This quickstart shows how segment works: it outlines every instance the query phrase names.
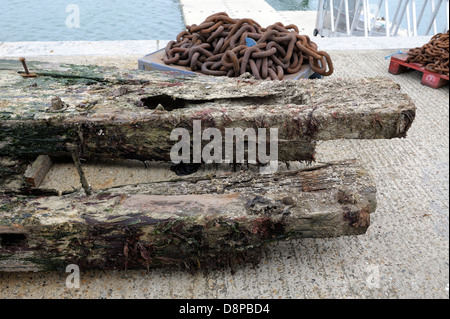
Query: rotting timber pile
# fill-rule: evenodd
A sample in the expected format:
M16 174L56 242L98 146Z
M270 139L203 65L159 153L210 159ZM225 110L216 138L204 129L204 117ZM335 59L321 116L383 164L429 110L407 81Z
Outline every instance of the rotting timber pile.
M193 122L201 119L203 129L214 127L223 133L226 128L279 128L279 161L314 160L315 141L342 139L388 139L405 137L415 117L415 103L389 78L304 80L298 81L258 81L254 79L204 76L130 70L107 67L30 62L27 67L38 76L25 79L16 72L22 68L21 62L0 60L0 88L5 92L0 99L0 271L36 271L64 269L68 264L76 264L83 268L116 269L175 267L186 269L222 269L244 263L258 263L266 246L276 241L299 238L343 236L364 234L370 224L370 214L376 210L376 186L367 171L355 161L316 164L305 168L281 169L273 174L258 174L247 169L226 174L219 171L144 183L138 182L92 189L89 196L80 186L66 193L25 184L26 165L38 162L39 156L50 156L52 161L40 161L49 165L72 156L74 165L81 168L99 158L152 160L161 165L169 161L171 148L175 142L169 138L174 128L185 128L193 136Z
M199 25L186 26L186 30L179 33L175 41L171 41L167 44L163 61L167 64L174 64L188 67L193 71L199 71L207 75L237 77L247 72L251 73L257 80L269 79L274 80L282 80L285 74L297 73L304 64L309 64L313 71L326 77L333 73L333 66L331 58L327 52L318 50L316 43L312 42L308 36L299 34L298 27L292 24L285 26L279 22L264 28L252 19L232 19L225 13L221 12L210 16Z

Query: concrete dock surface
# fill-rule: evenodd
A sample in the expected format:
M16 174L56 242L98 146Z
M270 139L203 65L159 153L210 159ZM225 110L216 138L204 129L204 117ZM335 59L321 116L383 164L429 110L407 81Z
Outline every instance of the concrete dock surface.
M356 158L373 177L377 187L378 210L371 216L371 226L365 235L335 238L292 240L271 245L258 267L240 266L234 275L229 270L190 274L184 271L171 270L133 271L94 271L81 269L81 287L77 289L66 288L65 282L68 274L61 272L27 273L0 273L0 298L363 298L449 298L449 87L434 89L421 85L421 74L415 71L397 75L388 74L389 59L384 56L395 53L398 49L345 51L328 49L334 63L335 71L332 77L347 78L386 76L401 85L401 89L411 97L417 106L416 118L406 138L389 140L344 140L321 142L317 150L317 161L330 161ZM27 56L28 60L50 61L63 63L112 65L124 68L136 68L140 54L118 55L103 55L47 56Z

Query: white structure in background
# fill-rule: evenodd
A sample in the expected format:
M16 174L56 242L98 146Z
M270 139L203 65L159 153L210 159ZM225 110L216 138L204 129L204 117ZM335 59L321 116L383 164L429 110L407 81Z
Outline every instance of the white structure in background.
M439 32L446 32L449 28L449 0L424 0L419 12L416 4L416 0L400 0L390 4L388 0L378 0L374 1L366 0L320 0L317 13L316 28L313 35L329 36L327 37L340 36L384 36L388 37L393 36L419 36L418 30L420 25L425 33L420 35L435 34ZM446 22L438 27L436 20L439 10L445 10L446 18ZM389 10L395 7L394 3L398 3L394 13ZM401 27L402 23L406 27ZM406 26L404 21L406 17Z

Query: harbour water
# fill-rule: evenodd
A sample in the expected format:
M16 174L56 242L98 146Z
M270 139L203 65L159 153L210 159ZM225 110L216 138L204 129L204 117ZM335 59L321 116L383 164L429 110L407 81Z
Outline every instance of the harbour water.
M13 41L78 41L83 40L96 41L119 40L142 40L173 39L184 27L180 5L178 0L129 0L125 1L115 0L41 0L37 1L21 0L0 0L0 42Z

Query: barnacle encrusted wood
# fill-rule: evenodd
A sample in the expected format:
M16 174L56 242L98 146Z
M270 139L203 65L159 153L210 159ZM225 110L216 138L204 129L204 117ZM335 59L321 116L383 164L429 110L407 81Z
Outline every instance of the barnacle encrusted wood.
M409 97L400 91L400 86L387 78L305 80L273 82L239 78L192 76L94 66L62 65L29 62L29 66L39 77L23 79L16 71L21 69L20 61L0 61L0 155L5 156L71 155L67 144L77 145L82 159L99 158L122 158L146 160L170 160L170 151L174 143L169 137L174 128L185 128L192 131L193 120L201 120L202 128L211 127L217 128L223 132L225 128L278 128L279 148L279 160L314 160L315 141L338 139L371 139L405 137L415 115L415 106ZM63 107L57 108L52 106L59 101Z
M108 189L90 196L79 193L62 196L33 197L0 195L0 271L35 271L64 269L69 264L75 263L83 268L120 269L167 267L178 267L190 269L207 269L222 268L243 263L258 263L263 248L271 242L293 238L356 235L365 233L370 223L370 214L376 209L376 189L370 176L354 161L318 164L305 169L293 171L281 171L272 175L262 175L248 171L214 177L185 178L175 181L133 185Z

